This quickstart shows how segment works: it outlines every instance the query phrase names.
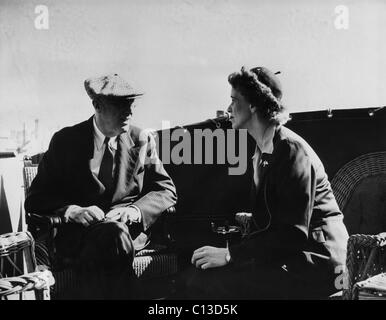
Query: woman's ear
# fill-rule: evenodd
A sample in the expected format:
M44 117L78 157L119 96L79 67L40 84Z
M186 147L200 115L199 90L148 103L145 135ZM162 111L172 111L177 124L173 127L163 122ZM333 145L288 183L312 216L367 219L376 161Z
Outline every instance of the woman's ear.
M256 106L255 106L251 104L250 103L249 108L251 113L255 113L257 109Z

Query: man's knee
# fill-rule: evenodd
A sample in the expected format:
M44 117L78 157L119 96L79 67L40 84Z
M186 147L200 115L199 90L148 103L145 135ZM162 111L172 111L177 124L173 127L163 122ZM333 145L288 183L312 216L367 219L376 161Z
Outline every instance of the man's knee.
M192 266L185 270L181 277L184 278L184 284L180 290L184 291L185 298L190 299L211 299L222 298L226 294L227 290L225 285L228 278L229 278L228 269L226 268L218 268L203 270L198 269Z
M134 258L134 250L133 243L126 225L122 223L113 221L109 221L98 224L94 226L90 226L85 235L81 256L81 259L90 261L91 265L94 262L102 267L106 267L111 264L118 266L119 264L123 264L127 265L131 263Z
M116 243L120 241L127 241L131 242L130 234L127 226L123 223L115 221L107 221L95 225L89 226L86 231L85 240L92 241L90 242L100 243L101 246L107 243Z

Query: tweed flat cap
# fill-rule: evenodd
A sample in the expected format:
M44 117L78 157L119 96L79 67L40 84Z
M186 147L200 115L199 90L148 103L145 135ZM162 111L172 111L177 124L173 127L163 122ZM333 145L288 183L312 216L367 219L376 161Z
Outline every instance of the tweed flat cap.
M132 99L143 95L143 93L138 92L134 90L132 86L117 74L104 75L104 76L86 79L84 83L85 88L87 93L91 99L95 99L97 97L119 98L126 99Z

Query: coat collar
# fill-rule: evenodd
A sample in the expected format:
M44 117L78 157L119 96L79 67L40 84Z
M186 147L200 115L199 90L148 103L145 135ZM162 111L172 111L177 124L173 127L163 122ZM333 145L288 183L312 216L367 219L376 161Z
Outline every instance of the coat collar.
M94 115L87 120L79 125L78 135L81 143L80 153L88 159L92 159L94 152L94 125L93 121ZM132 133L130 129L128 132L120 134L117 138L117 151L122 149L123 153L128 152L132 147L136 147L136 145L132 138Z
M261 159L259 166L260 166L260 178L262 182L263 182L267 172L268 172L269 168L270 168L275 156L275 151L277 151L278 143L280 141L281 131L281 126L274 128L272 134L272 143L267 144L267 145L266 149L262 150Z
M256 143L256 148L255 155L258 151L259 152L263 154L267 153L272 154L273 150L273 139L276 132L276 127L273 125L269 125L267 128L261 141L257 142Z
M261 167L264 172L266 172L271 166L275 159L279 151L280 146L279 145L281 141L283 138L282 126L277 126L279 127L276 127L274 132L271 153L267 152L263 152L261 158Z
M271 146L267 149L262 152L261 156L261 160L259 166L260 180L259 187L257 190L252 178L252 194L256 195L258 192L264 188L267 181L267 174L270 170L274 161L281 138L281 126L274 128L273 138Z
M117 150L115 156L116 165L114 178L116 182L112 200L119 199L125 194L127 189L130 185L132 183L133 175L136 165L138 159L140 146L133 139L132 135L134 134L132 130L121 134L117 138ZM93 158L94 152L94 138L93 117L90 117L89 119L79 124L77 128L76 137L79 137L78 159L84 163L84 170L89 167L89 160ZM104 188L102 184L92 175L91 170L87 170L89 176L95 181L99 188Z
M95 147L98 151L103 147L106 136L101 132L96 123L96 120L94 115L93 120L93 124L94 144L94 149ZM110 138L109 142L108 143L110 148L116 151L117 149L117 136Z
M253 213L253 217L255 225L258 229L262 229L267 223L266 219L267 215L260 213L256 215L260 210L259 208L263 202L266 206L266 194L265 194L269 177L269 173L272 168L276 156L278 152L278 148L280 148L279 143L281 139L281 127L276 127L273 138L273 148L272 153L263 152L261 156L260 168L260 177L259 188L256 188L252 177L251 199L251 210Z
M94 141L93 120L93 116L86 121L80 124L78 136L81 141L82 141L82 145L79 151L80 153L79 157L82 158L82 156L87 157L85 158L90 159L93 157L94 149Z

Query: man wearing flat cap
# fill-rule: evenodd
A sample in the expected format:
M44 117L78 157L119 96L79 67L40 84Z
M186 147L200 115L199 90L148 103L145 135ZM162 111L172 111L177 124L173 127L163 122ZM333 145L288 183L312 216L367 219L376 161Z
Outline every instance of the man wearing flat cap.
M149 242L150 229L161 213L176 203L176 192L174 184L157 156L155 141L151 134L142 134L142 130L130 124L135 101L142 93L137 92L116 73L100 77L87 79L84 84L95 110L95 114L88 120L56 132L52 138L48 149L39 165L38 173L31 186L24 205L28 212L43 214L60 213L66 223L61 227L56 237L57 249L64 256L76 260L84 277L85 298L128 298L138 295L131 286L134 282L134 273L131 267L135 252L145 247Z

